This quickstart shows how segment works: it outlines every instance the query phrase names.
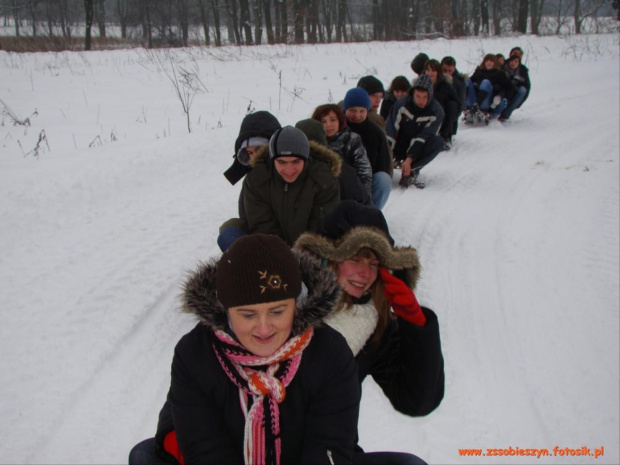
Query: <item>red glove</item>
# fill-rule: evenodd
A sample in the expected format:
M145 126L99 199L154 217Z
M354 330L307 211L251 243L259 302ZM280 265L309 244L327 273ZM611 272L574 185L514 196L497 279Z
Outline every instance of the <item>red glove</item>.
M380 268L379 272L384 284L383 292L394 311L396 315L413 324L420 326L424 326L426 322L426 318L412 290L401 280L394 276L386 268Z

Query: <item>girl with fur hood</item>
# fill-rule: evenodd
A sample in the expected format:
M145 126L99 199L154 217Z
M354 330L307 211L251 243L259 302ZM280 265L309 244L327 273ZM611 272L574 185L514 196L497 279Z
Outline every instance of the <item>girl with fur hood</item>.
M354 359L343 337L332 328L320 324L321 319L330 313L340 293L334 275L309 256L298 259L284 242L275 236L257 234L239 238L219 260L202 264L188 277L183 294L183 310L198 317L198 325L176 345L171 374L171 384L166 403L160 414L156 437L142 442L133 448L129 457L129 465L198 463L203 464L315 464L352 463L356 438L360 391Z
M413 291L419 277L420 267L417 252L412 247L395 247L384 218L380 210L344 200L327 217L318 233L304 233L297 241L293 250L301 255L320 258L327 267L335 272L343 292L334 312L324 318L325 323L337 330L345 337L356 359L360 385L369 374L381 388L396 410L409 416L422 416L431 413L442 401L444 393L444 366L437 317L433 311L419 305ZM419 458L407 454L389 453L390 457L384 457L376 463L422 463Z

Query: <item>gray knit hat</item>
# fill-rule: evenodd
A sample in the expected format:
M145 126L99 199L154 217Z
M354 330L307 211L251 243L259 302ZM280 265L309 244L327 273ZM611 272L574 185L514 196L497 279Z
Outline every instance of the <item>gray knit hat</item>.
M264 234L250 234L237 239L232 245L222 256L217 267L216 278L217 298L226 308L285 300L289 298L297 298L301 290L301 274L298 261L287 244L277 236Z
M269 156L272 160L281 157L292 156L308 160L309 154L309 142L304 132L291 126L285 126L274 133L269 142Z

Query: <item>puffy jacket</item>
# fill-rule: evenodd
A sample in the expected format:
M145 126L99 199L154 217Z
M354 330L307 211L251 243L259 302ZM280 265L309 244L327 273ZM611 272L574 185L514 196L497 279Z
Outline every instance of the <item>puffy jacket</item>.
M369 195L372 195L372 168L362 141L361 137L357 134L351 131L349 127L345 127L344 129L333 136L328 138L328 144L329 148L340 155L345 163L353 167L356 172L358 177Z
M327 213L340 201L338 177L340 173L341 160L337 154L314 141L310 141L310 156L298 178L292 183L286 183L277 172L273 163L269 156L268 146L262 147L251 161L252 169L244 179L243 188L243 210L240 214L247 224L250 233L262 233L278 235L290 245L305 231L316 231Z

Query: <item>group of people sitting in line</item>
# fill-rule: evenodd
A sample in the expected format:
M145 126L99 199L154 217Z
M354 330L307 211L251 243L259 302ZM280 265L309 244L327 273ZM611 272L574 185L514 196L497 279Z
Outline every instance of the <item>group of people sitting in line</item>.
M439 62L417 55L411 66L419 75L410 87L406 79L396 78L387 92L375 76L366 76L337 104L319 105L309 118L284 128L270 112L260 111L245 116L235 143L234 163L224 174L232 185L243 179L238 205L239 215L221 225L218 243L224 255L200 265L185 282L181 308L197 317L198 325L177 343L172 364L170 390L160 414L155 437L138 443L130 452L129 464L239 463L252 464L425 464L414 454L395 452L365 452L358 444L357 425L363 379L370 374L397 411L410 416L429 415L444 399L444 365L436 313L418 303L414 291L420 276L420 262L414 247L396 246L381 210L390 195L394 166L401 166L403 187L416 182L420 169L435 157L456 132L460 112L491 108L499 94L502 100L492 109L505 118L527 98L529 78L513 66L512 52L506 63L527 90L501 94L494 85L504 82L487 68L487 56L475 74L459 88L447 76L462 78L450 56Z

